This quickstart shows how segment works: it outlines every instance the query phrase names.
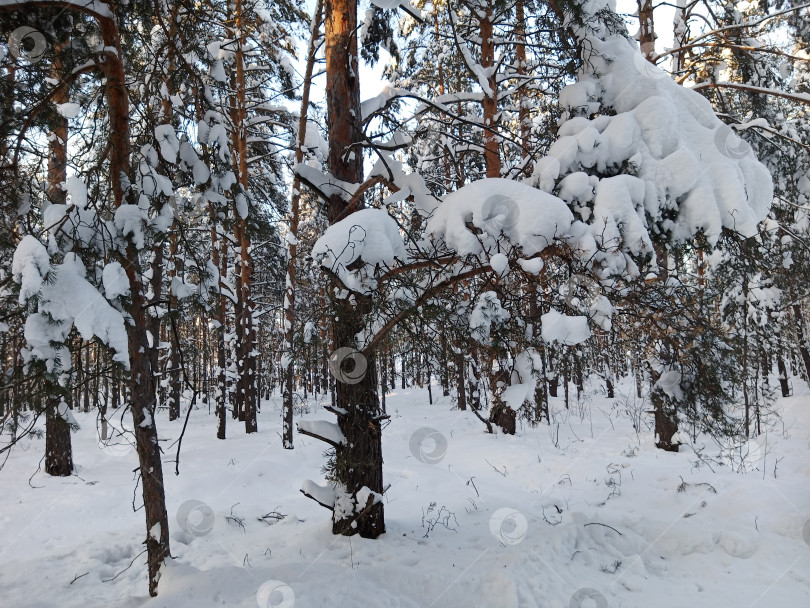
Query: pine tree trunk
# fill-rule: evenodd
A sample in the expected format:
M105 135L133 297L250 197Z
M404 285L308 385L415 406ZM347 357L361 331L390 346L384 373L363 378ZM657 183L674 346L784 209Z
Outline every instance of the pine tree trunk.
M180 317L178 307L179 302L172 288L169 297L169 309L173 318L169 319L170 327L170 335L168 341L171 345L169 380L170 391L169 400L169 421L177 420L180 416L181 378L181 362L180 351L182 347L179 341L179 330L177 326ZM177 277L179 273L179 260L177 255L178 243L178 236L175 228L170 237L170 257L171 261L170 274L170 279Z
M71 435L70 426L58 412L61 398L57 397L46 400L45 459L45 472L53 476L71 476L73 469ZM54 121L49 147L48 168L48 193L50 201L55 204L64 204L66 200L66 191L60 186L66 181L68 120L60 115ZM60 52L65 45L60 43L56 50L52 71L53 78L58 81L62 76L62 64L60 58ZM69 100L67 87L57 87L53 100L55 104L65 103ZM77 356L81 362L81 350ZM66 400L70 401L70 389Z
M531 120L529 112L531 103L526 94L527 84L524 80L520 82L521 88L518 96L522 159L523 167L523 174L528 177L532 175L533 167L529 161L530 153ZM516 4L516 16L515 33L517 41L515 51L518 64L517 69L518 75L523 76L527 75L526 37L526 23L524 1L518 0Z
M73 471L73 464L70 425L59 412L62 401L61 397L47 399L46 414L46 427L45 468L46 473L53 476L70 476Z
M497 133L498 93L498 85L495 70L488 79L489 91L485 91L482 103L484 124L484 154L486 169L486 176L490 178L501 176L500 146ZM493 68L495 64L495 49L492 16L492 7L485 4L479 24L481 39L481 66L485 69Z
M794 319L797 333L799 350L804 366L805 378L810 383L810 346L808 343L804 320L800 304L793 304Z
M227 305L227 300L223 292L226 268L227 252L227 242L223 235L219 244L218 227L221 225L216 222L217 213L215 208L212 204L209 209L209 214L211 221L211 245L213 265L217 268L220 274L220 279L218 285L220 292L216 300L215 318L218 326L215 333L217 360L215 386L215 409L218 421L217 430L217 438L223 441L226 437L227 411L227 403L228 391L226 370L227 366L225 330L227 319L226 313Z
M460 352L455 354L456 379L457 399L458 409L463 411L467 409L467 405L465 379L465 364L464 355Z
M788 378L788 374L782 352L783 346L781 336L778 341L776 357L777 361L777 366L782 397L788 397L790 394L790 388Z
M239 187L234 197L234 236L239 249L236 276L237 298L235 315L237 372L235 404L240 421L244 421L246 433L257 432L257 411L255 326L253 317L254 307L252 296L252 261L248 228L249 191L248 158L247 90L244 53L244 30L242 0L235 0L233 7L233 30L229 33L236 39L236 49L234 55L235 71L232 75L231 83L233 91L231 114L233 147L235 151L235 170Z
M357 54L357 0L335 0L326 4L325 24L327 117L330 128L328 167L333 177L346 182L359 184L362 180L362 149L353 145L363 141L360 124L359 73ZM336 381L336 399L338 423L346 439L345 445L335 451L335 478L340 490L355 500L358 491L365 487L381 495L383 487L380 407L377 392L377 375L373 352L369 353L366 362L366 373L355 383ZM333 336L336 353L343 349L356 349L355 336L363 328L366 315L371 313L371 299L355 293L355 306L347 299L335 299L335 289L329 292L333 322ZM333 533L347 535L359 534L366 538L376 538L385 531L383 504L379 502L369 505L356 504L353 511L337 510L333 511ZM347 203L339 194L329 199L328 212L330 223L338 221L347 209Z
M146 545L150 596L156 596L161 566L170 554L168 518L166 508L161 457L155 420L155 390L153 370L150 363L143 285L140 280L140 254L130 240L120 260L129 280L130 298L127 312L131 315L132 323L127 324L128 344L130 363L130 394L146 523ZM105 54L105 61L99 65L106 77L105 92L109 111L110 145L109 175L116 209L124 203L125 183L131 181L129 162L130 155L129 104L119 32L114 18L98 17L105 48L114 50Z

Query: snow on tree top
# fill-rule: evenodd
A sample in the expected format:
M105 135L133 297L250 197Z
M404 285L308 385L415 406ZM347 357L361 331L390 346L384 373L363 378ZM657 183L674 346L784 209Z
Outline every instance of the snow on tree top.
M532 182L550 193L559 187L566 198L583 197L592 207L584 207L583 220L606 218L621 230L623 249L637 254L649 249L646 230L665 235L674 244L690 240L701 230L713 245L724 227L748 236L755 235L757 223L767 215L774 192L769 171L756 159L750 147L716 116L709 102L699 94L676 84L667 74L646 61L624 31L614 32L594 16L581 25L571 22L586 55L577 82L564 88L559 99L565 111L558 138L546 157L537 162ZM571 185L558 180L582 171L601 180L593 198L583 187L571 193ZM583 4L585 15L593 15L613 4L599 0ZM618 178L624 180L620 187L608 184Z

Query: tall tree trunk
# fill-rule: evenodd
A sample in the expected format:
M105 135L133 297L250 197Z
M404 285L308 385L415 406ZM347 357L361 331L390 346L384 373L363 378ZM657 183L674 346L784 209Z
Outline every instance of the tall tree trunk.
M783 355L783 342L780 335L778 342L776 355L778 372L781 391L783 397L788 397L790 394L790 388L788 378L788 374Z
M381 414L377 391L377 375L373 352L368 354L366 372L357 382L349 383L336 380L336 408L338 423L346 439L345 445L335 451L335 478L341 490L355 502L353 510L333 510L333 534L352 535L357 533L366 538L375 538L385 531L383 505L381 501L370 504L358 504L357 493L364 487L381 494L383 490L381 431ZM335 0L326 3L325 24L327 117L330 125L328 167L334 177L345 182L359 184L362 180L362 148L355 145L362 142L359 76L357 52L357 0ZM335 353L347 348L354 352L356 348L355 337L362 328L372 305L371 298L356 294L352 301L335 297L336 290L329 289L329 296L331 304ZM337 193L330 198L328 208L329 223L335 223L347 210L347 202Z
M804 320L800 304L793 304L794 320L797 333L799 350L804 366L805 374L805 378L810 383L810 346L808 342Z
M244 46L243 0L235 0L233 7L233 30L231 34L236 40L236 50L234 54L235 72L231 80L234 91L231 113L233 146L236 153L235 171L238 181L238 190L234 197L234 235L239 249L237 273L236 348L237 377L235 406L239 409L240 420L244 420L247 434L258 431L257 423L256 354L255 342L254 303L252 297L252 261L248 223L249 199L247 97Z
M215 332L216 364L214 397L215 401L215 411L218 419L217 432L217 438L222 440L226 439L227 407L228 399L226 341L225 331L227 319L227 299L224 293L227 261L223 262L222 258L227 259L227 241L224 235L219 232L222 226L215 206L209 202L209 215L211 223L211 241L212 263L217 269L220 276L218 283L219 294L216 298L214 316L216 323Z
M517 73L521 78L518 98L523 170L525 176L531 176L533 169L532 165L529 161L530 151L531 122L530 115L530 102L526 94L528 83L522 79L527 75L526 36L526 21L524 5L524 0L518 0L516 6L516 15L515 34L517 42L515 51L518 64Z
M180 319L179 308L179 300L171 287L169 297L169 308L171 312L169 342L171 346L171 351L169 365L169 417L170 421L180 418L181 380L181 360L180 351L182 347L179 341L180 335L179 323ZM180 261L177 254L178 246L178 235L176 229L171 233L169 255L171 263L170 270L170 280L178 277L180 270Z
M149 356L150 350L147 335L147 317L145 309L144 289L140 279L141 269L139 251L130 238L120 260L129 280L130 298L127 310L132 320L127 326L130 367L130 394L146 523L146 543L150 596L156 596L161 567L170 553L168 518L166 508L161 456L155 419L155 379ZM126 184L131 183L130 154L129 104L119 32L115 17L98 17L105 49L105 60L100 66L106 77L105 92L109 109L110 149L109 173L115 208L125 204Z
M71 476L73 469L71 435L71 429L64 416L61 397L46 398L46 421L45 472L54 476ZM61 185L66 181L68 120L60 115L54 121L49 147L48 170L48 193L50 201L55 204L65 204L67 194ZM62 64L60 58L60 52L65 45L57 45L52 71L52 77L58 81L62 76ZM69 101L67 87L58 87L53 100L56 105ZM66 392L67 401L70 401L70 388ZM81 351L78 352L79 362L81 359Z
M495 70L488 79L489 91L484 91L484 97L482 102L484 125L484 153L486 169L486 177L501 177L500 141L497 134L498 88ZM492 7L485 4L479 24L481 39L481 66L485 69L494 68L495 64L494 53L495 49L492 16Z
M296 175L293 184L290 215L290 238L288 242L288 256L285 298L284 302L285 314L285 327L283 353L286 358L285 362L282 406L283 412L283 426L282 441L284 449L293 449L293 397L295 313L297 246L301 181ZM318 0L314 10L304 78L299 122L298 143L295 154L296 165L302 162L307 125L311 82L314 68L317 42L320 36L323 7L322 0Z

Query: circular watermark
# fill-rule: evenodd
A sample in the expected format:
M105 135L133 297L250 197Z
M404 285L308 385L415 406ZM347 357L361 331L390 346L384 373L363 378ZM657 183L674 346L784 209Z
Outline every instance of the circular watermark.
M98 446L104 454L118 458L127 456L135 451L134 445L122 435L118 435L105 439L99 438L98 442Z
M500 542L505 545L516 545L523 541L526 535L528 527L528 523L526 517L517 510L506 507L497 510L490 518L489 523L490 530L493 536Z
M743 458L749 465L757 466L761 460L765 457L768 445L767 435L763 434L749 440L746 445L746 451Z
M8 42L9 53L16 59L23 60L31 63L35 63L43 57L47 48L46 40L43 34L30 26L21 26L16 29L9 35Z
M608 603L605 597L597 590L590 588L579 588L572 596L569 603L569 608L608 608Z
M261 608L293 608L295 601L295 595L291 587L281 581L275 580L270 580L263 583L259 588L256 595L257 604Z
M648 60L640 53L635 53L633 59L633 66L640 75L646 78L654 80L660 80L670 78L669 74Z
M572 274L567 281L565 299L564 299L566 306L573 308L574 300L588 310L594 305L601 294L601 289L598 283L593 279L585 275L577 274Z
M417 460L427 464L437 464L442 460L446 454L448 445L446 437L436 429L428 427L422 427L414 432L410 438L409 443L410 451Z
M331 372L337 381L346 384L356 384L362 381L367 371L368 363L364 355L355 349L348 347L343 347L336 350L330 355L328 364Z
M481 210L481 218L485 228L491 228L497 231L504 232L517 224L520 214L519 208L515 201L508 197L500 194L495 194L486 199L483 204Z
M215 516L213 510L204 502L197 500L186 500L179 508L177 512L176 519L179 526L183 531L194 536L205 536L212 530L215 520Z
M802 529L802 536L806 544L810 547L810 518L805 523Z
M724 124L719 127L715 133L714 142L717 149L725 156L732 159L740 159L746 156L751 152L751 148L749 144L738 136L734 130L728 125Z

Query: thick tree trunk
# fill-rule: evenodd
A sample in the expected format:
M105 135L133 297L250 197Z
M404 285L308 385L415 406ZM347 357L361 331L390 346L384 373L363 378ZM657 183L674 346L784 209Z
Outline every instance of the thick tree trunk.
M654 408L653 412L654 414L656 447L665 451L678 452L680 444L673 442L673 438L678 429L676 420L668 405L668 398L660 390L654 390L651 395L651 400Z
M53 398L46 401L46 421L45 472L54 476L71 476L73 469L71 435L70 426L59 412L61 398ZM55 204L64 204L66 200L66 193L61 184L66 181L68 124L66 119L60 115L54 121L49 147L48 170L48 193L50 201ZM62 66L59 53L64 45L58 45L52 70L53 77L57 80L61 78ZM56 105L69 101L67 87L58 87L53 101ZM81 362L81 350L77 356Z
M640 49L642 54L646 60L654 63L655 55L655 41L656 37L654 28L653 13L653 5L652 0L637 0L639 21L639 37Z
M62 408L66 408L67 404L62 405L62 399L58 397L49 399L46 408L46 435L45 458L45 470L47 474L54 476L70 476L73 471L71 436L71 428L63 415Z
M353 509L333 510L333 533L348 535L359 533L362 537L375 538L385 531L383 503L359 504L356 493L365 487L377 493L383 492L380 408L377 392L377 375L374 357L371 353L365 362L366 368L359 381L350 383L341 380L342 374L337 374L336 399L338 422L347 443L336 450L335 474L338 490L356 502ZM325 22L327 118L330 125L328 167L333 177L346 182L359 184L362 180L362 148L354 146L362 141L357 52L357 0L335 0L326 4ZM355 305L347 299L335 299L335 290L330 290L335 355L356 349L355 337L362 327L371 307L371 299L355 294ZM336 222L347 211L347 202L338 194L329 199L328 212L330 223Z
M235 72L232 77L232 85L234 89L231 112L233 146L236 153L235 160L239 189L234 197L234 234L239 250L237 273L236 348L237 377L235 406L238 410L240 420L244 420L246 433L257 432L257 388L254 307L252 296L252 260L247 220L249 207L248 142L246 71L245 73L243 6L242 0L235 0L233 7L233 29L231 33L236 39L236 50L234 54Z

